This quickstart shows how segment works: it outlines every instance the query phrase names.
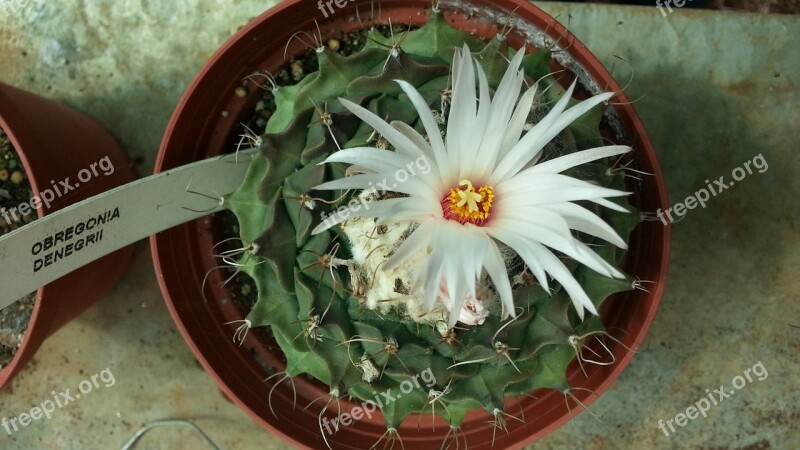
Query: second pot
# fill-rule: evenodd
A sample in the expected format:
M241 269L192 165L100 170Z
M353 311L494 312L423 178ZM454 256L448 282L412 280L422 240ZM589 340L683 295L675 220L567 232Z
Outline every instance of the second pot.
M70 191L56 197L48 206L41 203L36 213L41 217L82 200L137 179L130 158L105 129L88 117L65 106L0 82L0 126L7 134L23 165L34 196L40 196L42 191L67 178L76 179L80 171L88 169L102 161L104 167L112 167ZM11 362L0 371L0 388L5 387L33 356L47 337L91 306L107 293L127 271L132 260L134 248L130 246L119 250L73 272L39 289L30 321L21 345Z

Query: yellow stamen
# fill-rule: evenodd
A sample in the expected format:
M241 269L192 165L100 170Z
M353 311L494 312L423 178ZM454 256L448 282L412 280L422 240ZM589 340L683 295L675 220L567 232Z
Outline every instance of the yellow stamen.
M482 225L489 217L494 197L492 186L484 186L480 187L476 190L471 181L465 179L459 182L459 186L463 186L463 189L453 188L443 202L445 209L445 217L463 223L470 222L475 224Z
M459 183L460 186L465 186L468 188L464 190L457 190L457 193L460 199L456 206L463 207L466 203L468 206L468 211L470 214L479 210L477 203L481 201L483 197L480 193L476 193L472 184L469 180L461 180Z

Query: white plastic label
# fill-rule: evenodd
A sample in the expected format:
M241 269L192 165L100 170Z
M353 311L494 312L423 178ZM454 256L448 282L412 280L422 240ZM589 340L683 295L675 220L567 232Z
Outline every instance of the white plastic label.
M257 153L254 149L236 154L209 159L183 166L129 183L62 209L0 237L0 285L5 287L0 295L0 310L23 296L91 262L148 236L217 211L222 209L222 199L214 200L216 196L233 192L241 183L253 158Z

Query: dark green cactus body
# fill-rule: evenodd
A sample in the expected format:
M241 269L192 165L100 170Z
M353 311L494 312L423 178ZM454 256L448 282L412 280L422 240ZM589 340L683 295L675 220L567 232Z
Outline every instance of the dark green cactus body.
M335 229L311 236L310 230L320 221L320 211L329 211L349 201L311 190L315 185L344 176L345 166L317 164L341 147L366 146L374 131L346 110L338 100L341 96L360 104L388 121L397 120L413 125L424 134L415 110L394 80L403 79L417 87L432 107L438 108L449 85L450 65L455 47L467 42L487 73L490 85L496 88L513 53L501 36L488 43L448 26L439 14L433 13L428 25L407 34L399 50L390 40L373 31L365 48L346 58L327 49L318 52L319 69L294 86L280 88L275 92L276 108L263 139L263 155L254 162L242 186L226 199L226 206L238 216L242 241L257 243L258 255L240 261L258 286L258 302L247 317L253 327L269 326L286 357L288 376L308 374L330 386L331 391L369 401L388 389L399 394L403 382L413 381L413 388L399 399L380 406L389 428L396 428L408 414L430 410L435 399L437 412L457 428L467 411L480 407L492 412L502 411L505 398L543 388L567 392L566 368L576 353L568 338L604 328L598 316L579 322L567 294L555 283L549 294L533 282L516 285L515 302L521 314L509 325L495 309L484 324L456 329L447 339L431 325L422 325L399 313L379 314L362 306L361 293L352 291L345 261L350 257L347 239ZM602 112L599 108L581 118L545 149L544 158L600 145L597 135ZM609 279L573 262L568 265L597 307L612 293L631 289L632 279ZM567 174L623 190L622 177L608 173L608 165L596 163L577 167ZM550 54L542 49L525 57L524 68L531 82L548 75ZM625 239L639 221L639 214L603 210L601 215ZM624 252L603 241L593 240L597 254L618 266ZM545 101L560 96L564 90L544 77L542 87L549 87ZM379 371L379 377L365 382L363 358ZM307 195L325 199L311 211L301 200ZM413 377L427 371L437 382L430 387ZM518 276L522 268L520 263L508 276ZM632 210L624 198L612 200ZM333 247L339 251L327 257Z

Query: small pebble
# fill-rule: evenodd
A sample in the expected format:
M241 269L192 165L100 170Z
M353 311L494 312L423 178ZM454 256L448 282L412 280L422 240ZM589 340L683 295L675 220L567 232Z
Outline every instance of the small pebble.
M337 39L332 39L328 41L328 46L330 50L334 51L334 52L339 50L341 46L339 40Z
M24 179L24 175L23 173L19 171L14 171L16 172L13 172L10 179L13 184L17 185L21 184Z
M243 87L240 86L235 89L235 95L240 98L244 98L247 97L248 93L247 89Z
M291 70L293 77L298 78L302 77L304 73L304 69L301 61L295 61L291 66Z
M4 181L8 180L9 176L9 174L7 170L6 169L2 169L1 171L0 169L0 181Z

